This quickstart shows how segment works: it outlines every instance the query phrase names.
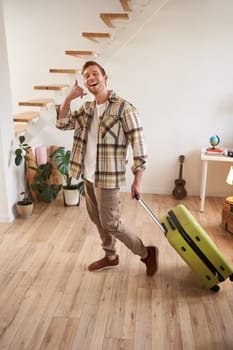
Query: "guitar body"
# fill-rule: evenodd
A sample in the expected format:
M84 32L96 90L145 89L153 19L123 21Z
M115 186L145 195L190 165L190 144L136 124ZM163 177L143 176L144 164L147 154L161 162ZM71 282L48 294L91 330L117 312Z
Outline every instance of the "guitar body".
M177 199L182 199L187 196L187 192L185 188L185 181L182 177L183 164L184 162L185 157L182 155L180 156L179 157L180 165L179 174L179 178L175 180L175 187L172 193L173 196Z
M187 192L185 188L185 180L181 179L182 180L179 179L175 180L175 187L172 193L175 198L178 199L183 199L185 196L186 198Z

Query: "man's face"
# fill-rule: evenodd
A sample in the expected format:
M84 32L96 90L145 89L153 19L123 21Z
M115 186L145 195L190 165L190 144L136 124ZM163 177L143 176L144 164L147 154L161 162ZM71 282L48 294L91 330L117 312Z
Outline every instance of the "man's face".
M98 95L99 94L106 89L106 85L107 77L106 75L102 75L101 71L98 66L94 65L93 65L86 68L83 74L84 84L87 89L94 95Z

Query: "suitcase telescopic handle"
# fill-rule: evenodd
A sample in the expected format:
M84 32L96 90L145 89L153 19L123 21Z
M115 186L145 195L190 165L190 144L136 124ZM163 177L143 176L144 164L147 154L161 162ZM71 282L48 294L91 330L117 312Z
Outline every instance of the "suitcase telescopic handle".
M166 235L167 231L166 229L156 216L145 202L143 199L138 196L135 197L140 204L146 211L156 223L159 227L162 232Z

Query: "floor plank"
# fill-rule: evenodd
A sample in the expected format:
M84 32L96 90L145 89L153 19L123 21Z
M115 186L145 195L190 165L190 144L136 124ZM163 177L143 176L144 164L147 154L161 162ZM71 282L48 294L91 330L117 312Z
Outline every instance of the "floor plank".
M153 350L203 350L233 350L233 287L232 282L228 280L221 284L220 293L214 293L205 288L191 270L170 245L152 220L136 201L132 201L128 193L123 193L121 204L123 221L140 236L146 245L154 244L160 248L159 270L154 277L146 277L144 264L123 245L117 241L117 250L120 257L120 268L94 273L89 272L87 268L88 264L103 255L96 229L88 218L83 199L79 207L64 207L62 196L50 204L36 203L32 216L25 220L18 218L12 223L0 224L0 350L140 350L144 349ZM200 223L223 253L229 262L233 265L233 235L223 229L221 220L224 198L206 198L205 213L199 213L199 197L188 196L182 201ZM144 198L153 211L160 217L178 203L172 196L145 194Z

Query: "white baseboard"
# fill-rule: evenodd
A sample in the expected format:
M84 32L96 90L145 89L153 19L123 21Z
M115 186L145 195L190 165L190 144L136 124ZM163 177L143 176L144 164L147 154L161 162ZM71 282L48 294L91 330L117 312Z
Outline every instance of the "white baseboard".
M12 223L10 222L14 221L15 217L16 216L12 215L8 217L0 217L0 223Z

